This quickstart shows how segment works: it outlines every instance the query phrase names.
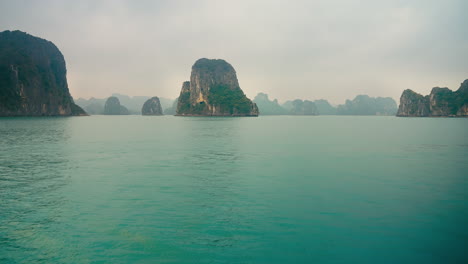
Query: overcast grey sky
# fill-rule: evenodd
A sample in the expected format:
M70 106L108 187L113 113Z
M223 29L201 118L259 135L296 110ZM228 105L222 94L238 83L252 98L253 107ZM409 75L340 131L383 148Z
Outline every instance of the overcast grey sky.
M259 92L264 92L281 101L298 98L307 99L327 99L335 105L360 93L375 96L390 96L397 100L403 90L409 88L421 93L428 93L433 86L447 86L455 90L463 80L468 78L468 0L416 0L412 1L394 0L335 0L305 1L244 0L231 1L211 0L193 1L78 0L39 0L35 1L17 0L0 0L0 30L21 30L54 42L64 54L67 63L69 88L74 98L106 97L113 93L155 96L174 98L178 96L183 81L189 80L191 67L198 58L222 58L231 63L236 70L241 87L251 99Z

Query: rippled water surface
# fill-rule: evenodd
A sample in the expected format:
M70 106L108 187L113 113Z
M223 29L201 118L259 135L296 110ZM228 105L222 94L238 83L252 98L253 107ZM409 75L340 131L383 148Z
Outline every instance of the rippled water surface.
M468 119L322 116L310 117L206 118L121 116L94 116L69 118L0 118L0 263L468 263Z

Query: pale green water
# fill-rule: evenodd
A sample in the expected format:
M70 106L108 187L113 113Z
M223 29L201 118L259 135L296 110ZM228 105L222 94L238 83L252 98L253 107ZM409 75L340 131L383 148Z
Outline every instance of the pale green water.
M0 263L467 263L468 257L468 119L328 116L309 117L206 118L119 116L95 116L74 118L0 118Z

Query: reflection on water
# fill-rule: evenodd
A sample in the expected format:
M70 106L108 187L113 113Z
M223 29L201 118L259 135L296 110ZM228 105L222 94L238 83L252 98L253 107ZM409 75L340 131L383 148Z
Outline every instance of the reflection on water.
M246 218L239 203L243 200L241 196L242 183L238 174L242 169L242 163L245 158L239 148L240 119L220 118L197 118L185 123L185 133L181 143L185 145L185 155L182 160L190 161L189 168L190 173L185 178L191 189L192 195L190 199L191 206L196 210L187 218L194 223L184 223L190 233L184 238L191 247L196 245L216 249L221 249L226 247L243 246L238 244L238 237L234 234L248 228L245 222ZM192 227L195 223L196 229Z
M57 256L60 243L56 240L60 238L55 232L54 228L59 220L63 203L67 203L59 190L68 182L66 173L70 165L67 154L63 149L68 137L67 124L67 119L62 118L56 119L33 119L21 118L19 119L4 119L0 121L0 243L0 262L14 262L13 259L27 262L37 259L38 255L44 260L50 260Z
M389 263L465 263L467 204L467 137L458 131L468 131L468 123L461 119L404 119L380 117L305 117L205 118L122 116L93 116L84 118L0 119L0 263L310 263L377 263L384 258Z

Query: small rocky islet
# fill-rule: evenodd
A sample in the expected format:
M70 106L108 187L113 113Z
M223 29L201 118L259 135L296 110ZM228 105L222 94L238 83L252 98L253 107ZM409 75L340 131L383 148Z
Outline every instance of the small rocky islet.
M324 99L314 101L298 99L279 104L277 100L270 100L267 94L260 93L251 101L240 88L236 73L231 64L221 59L209 59L203 58L196 61L192 68L190 81L183 82L179 97L174 101L163 98L166 106L164 111L159 97L131 97L119 95L128 104L132 104L132 111L121 104L116 95L105 99L79 99L75 102L69 92L66 74L66 65L64 57L58 48L51 42L18 30L0 32L0 116L83 116L88 115L83 109L92 114L119 115L137 114L140 110L135 109L141 105L141 115L152 115L156 116L166 114L180 116L244 116L273 115L395 115L401 117L468 117L468 79L463 82L458 90L453 91L448 88L434 87L429 95L424 96L408 89L401 94L399 107L392 98L372 97L365 95L359 95L352 100L346 100L345 104L334 106Z
M153 97L149 99L143 104L143 106L141 111L142 113L142 115L163 115L163 112L160 101L158 97Z
M126 107L120 104L120 100L116 97L112 96L107 99L107 100L104 107L104 111L103 114L106 115L129 115L130 113Z

